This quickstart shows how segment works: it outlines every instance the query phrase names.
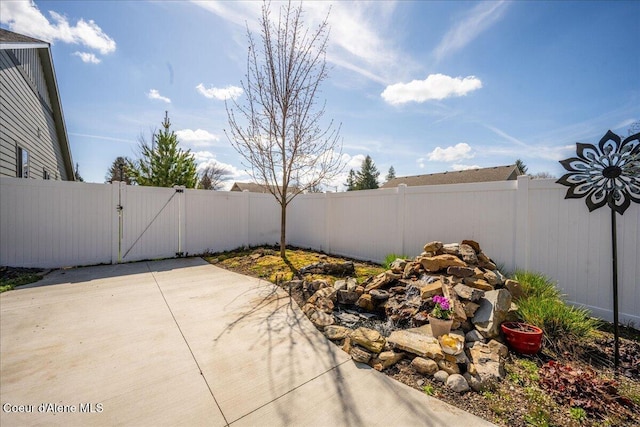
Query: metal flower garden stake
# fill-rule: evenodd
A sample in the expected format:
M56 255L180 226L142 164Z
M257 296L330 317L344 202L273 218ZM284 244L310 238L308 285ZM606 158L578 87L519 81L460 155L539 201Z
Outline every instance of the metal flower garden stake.
M640 133L634 134L624 139L609 130L600 141L597 147L591 144L577 143L577 156L559 162L568 172L555 182L569 187L564 199L585 197L587 206L590 212L603 206L608 205L611 210L612 257L613 285L614 349L614 365L617 372L619 364L618 290L617 269L616 212L623 215L632 202L640 203Z

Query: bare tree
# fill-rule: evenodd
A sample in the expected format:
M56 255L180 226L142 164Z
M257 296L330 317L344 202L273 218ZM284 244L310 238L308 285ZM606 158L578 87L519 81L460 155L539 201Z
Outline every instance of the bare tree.
M287 206L295 196L332 178L342 170L339 136L340 126L335 127L332 120L326 127L320 123L326 106L317 102L320 84L327 78L326 51L329 30L326 17L317 28L311 31L304 26L302 6L293 7L290 3L281 7L275 22L271 18L270 4L264 2L260 22L261 33L259 44L247 27L249 47L246 80L241 83L247 99L242 105L234 100L227 107L230 130L229 138L232 145L244 159L243 164L256 183L263 184L275 197L281 208L280 256L286 260L286 218Z
M214 164L214 165L207 166L200 172L199 177L199 182L197 187L200 189L213 190L220 190L223 186L224 182L228 181L231 177L231 172L219 166Z

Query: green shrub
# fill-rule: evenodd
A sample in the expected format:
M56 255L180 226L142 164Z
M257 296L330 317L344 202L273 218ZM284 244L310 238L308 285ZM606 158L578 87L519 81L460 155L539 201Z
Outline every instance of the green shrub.
M560 299L561 294L554 284L548 278L541 274L523 271L516 271L513 278L519 282L522 288L523 292L521 299L524 299L530 297L544 297L552 299Z
M0 279L0 293L14 289L15 287L35 282L42 279L42 275L26 273L28 274L22 274L17 277L10 279Z

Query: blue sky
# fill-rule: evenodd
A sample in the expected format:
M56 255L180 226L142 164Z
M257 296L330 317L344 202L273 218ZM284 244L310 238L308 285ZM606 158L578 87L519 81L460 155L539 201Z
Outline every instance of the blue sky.
M377 2L334 2L329 17L331 28L327 58L332 70L320 93L326 104L325 118L341 123L345 172L330 184L330 190L341 190L349 168L357 169L365 155L371 155L383 177L392 164L398 176L511 164L520 157L531 171L563 175L559 161L575 153L575 142L596 143L608 129L625 136L632 122L640 120L640 1L498 2L381 1ZM239 157L223 132L228 126L224 100L233 97L242 102L241 83L246 72L247 26L256 31L261 2L115 1L1 1L0 24L4 28L52 42L52 53L73 157L86 181L101 182L116 156L136 157L139 136L159 127L166 109L183 148L192 150L201 166L216 163L232 172L232 180L248 181ZM303 2L307 23L318 23L327 13L330 2Z

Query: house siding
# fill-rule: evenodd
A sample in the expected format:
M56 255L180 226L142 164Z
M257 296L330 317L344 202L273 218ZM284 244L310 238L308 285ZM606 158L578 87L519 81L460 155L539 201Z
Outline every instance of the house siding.
M16 157L17 147L20 146L29 151L29 178L42 179L44 170L48 171L51 179L68 179L57 134L49 95L44 77L43 67L36 49L25 49L21 50L0 50L0 92L2 96L0 104L0 175L16 177Z

